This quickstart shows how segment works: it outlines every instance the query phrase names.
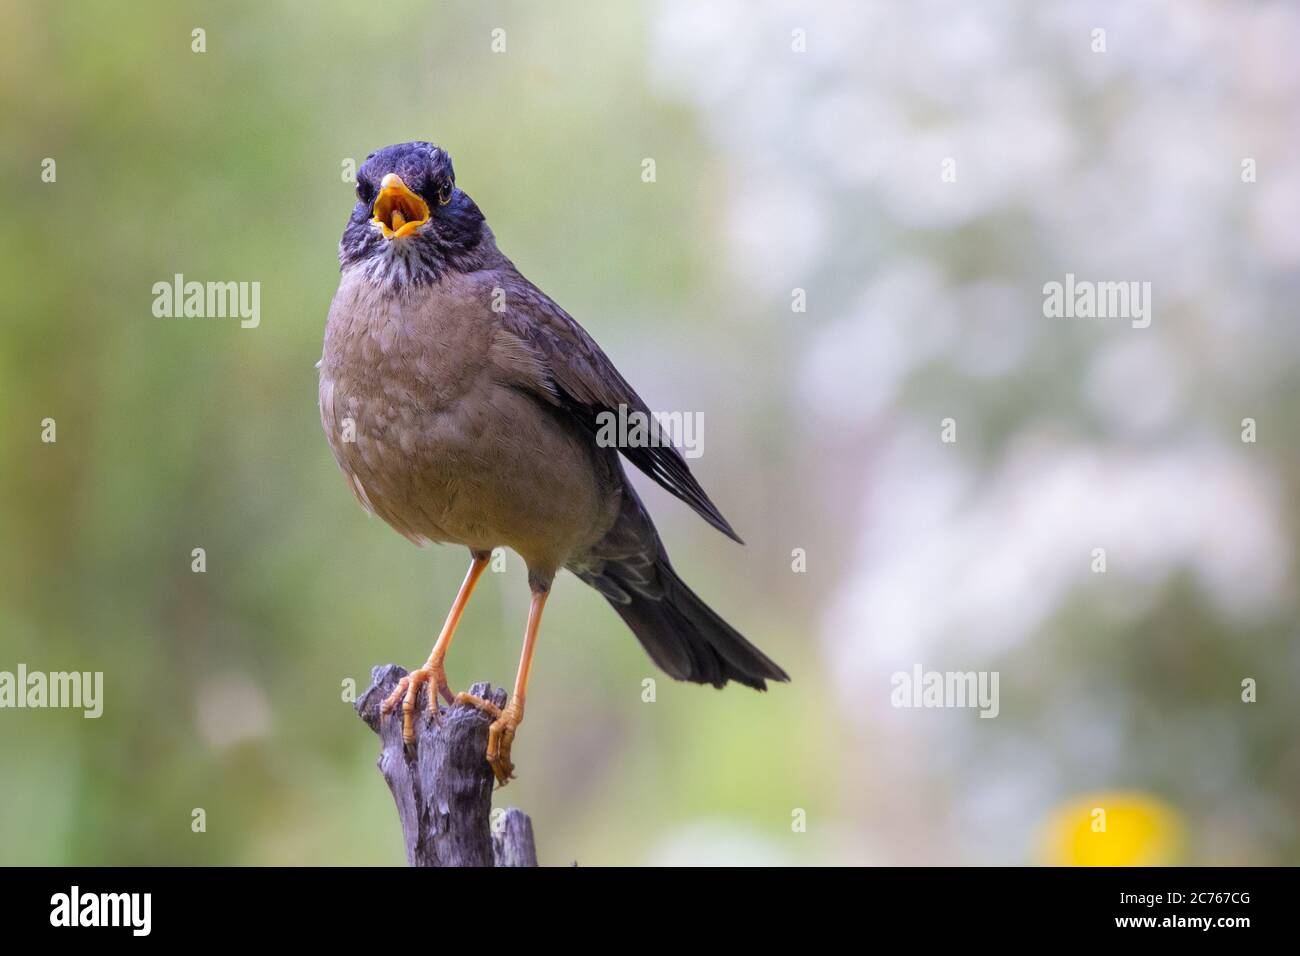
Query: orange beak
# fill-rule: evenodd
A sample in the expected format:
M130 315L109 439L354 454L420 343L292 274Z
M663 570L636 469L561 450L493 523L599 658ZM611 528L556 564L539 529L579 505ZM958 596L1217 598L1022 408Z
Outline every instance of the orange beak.
M380 190L373 207L373 222L379 225L385 237L390 240L410 235L430 219L430 214L428 205L420 196L411 191L397 174L389 173L383 177Z

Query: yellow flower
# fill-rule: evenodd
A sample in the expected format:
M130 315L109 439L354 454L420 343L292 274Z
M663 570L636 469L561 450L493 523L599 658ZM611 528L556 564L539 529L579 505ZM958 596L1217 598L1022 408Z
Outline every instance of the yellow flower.
M1156 866L1176 863L1181 853L1183 828L1179 814L1174 808L1151 796L1135 792L1111 792L1083 796L1061 806L1050 815L1043 829L1041 845L1045 863L1058 866Z

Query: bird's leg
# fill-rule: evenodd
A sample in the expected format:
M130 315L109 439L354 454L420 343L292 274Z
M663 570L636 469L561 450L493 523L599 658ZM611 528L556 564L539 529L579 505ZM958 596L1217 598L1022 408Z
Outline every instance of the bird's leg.
M490 561L490 552L472 552L472 561L429 657L423 669L430 672L438 693L450 704L455 698L449 685L444 668L444 660L463 612L478 581ZM436 708L436 698L431 695L430 706Z
M454 601L438 638L426 663L420 668L401 678L394 690L382 705L382 713L386 715L394 709L398 701L402 700L403 724L403 741L408 744L414 741L413 719L419 686L426 682L433 682L429 703L431 709L436 707L438 694L442 694L449 704L453 702L454 697L447 680L444 667L445 656L463 611L481 575L486 568L490 558L490 552L472 552L472 563Z
M499 786L504 786L514 774L511 759L511 748L516 731L523 719L525 698L534 649L541 616L549 591L549 586L533 582L531 602L519 667L512 696L504 708L498 708L492 703L474 695L462 693L456 697L457 703L468 703L483 710L494 718L490 728L485 756L495 775Z

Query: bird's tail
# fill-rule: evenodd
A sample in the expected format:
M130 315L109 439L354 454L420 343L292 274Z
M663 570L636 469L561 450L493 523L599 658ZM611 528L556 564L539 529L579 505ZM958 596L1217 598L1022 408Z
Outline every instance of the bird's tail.
M649 518L629 485L624 492L628 497L618 522L582 567L570 567L578 576L603 594L633 632L654 662L673 678L722 687L731 680L763 691L767 680L789 681L786 672L718 615L683 582L672 567Z
M689 588L666 562L656 567L665 592L659 597L650 597L633 589L625 603L611 600L611 604L627 624L655 663L674 678L722 687L730 680L761 690L766 689L766 680L788 681L789 677L781 668L725 621Z

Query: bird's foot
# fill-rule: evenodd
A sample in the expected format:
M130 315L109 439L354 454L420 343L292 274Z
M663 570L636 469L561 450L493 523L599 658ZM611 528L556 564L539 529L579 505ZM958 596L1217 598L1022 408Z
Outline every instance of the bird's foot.
M431 711L437 707L437 695L441 694L450 705L456 698L449 687L442 661L432 661L402 677L392 692L382 705L381 713L386 716L394 710L399 700L402 702L403 724L403 742L408 745L414 743L414 715L419 688L421 684L428 683L432 685L429 701Z
M495 720L502 715L502 709L492 702L477 695L463 692L455 695L454 704L466 704L474 707L484 712Z
M467 704L475 707L492 717L493 721L490 727L485 757L495 776L499 786L505 786L513 776L514 767L511 758L511 748L516 731L523 718L522 708L516 707L513 699L504 709L481 697L466 693L462 693L456 696L455 702Z

